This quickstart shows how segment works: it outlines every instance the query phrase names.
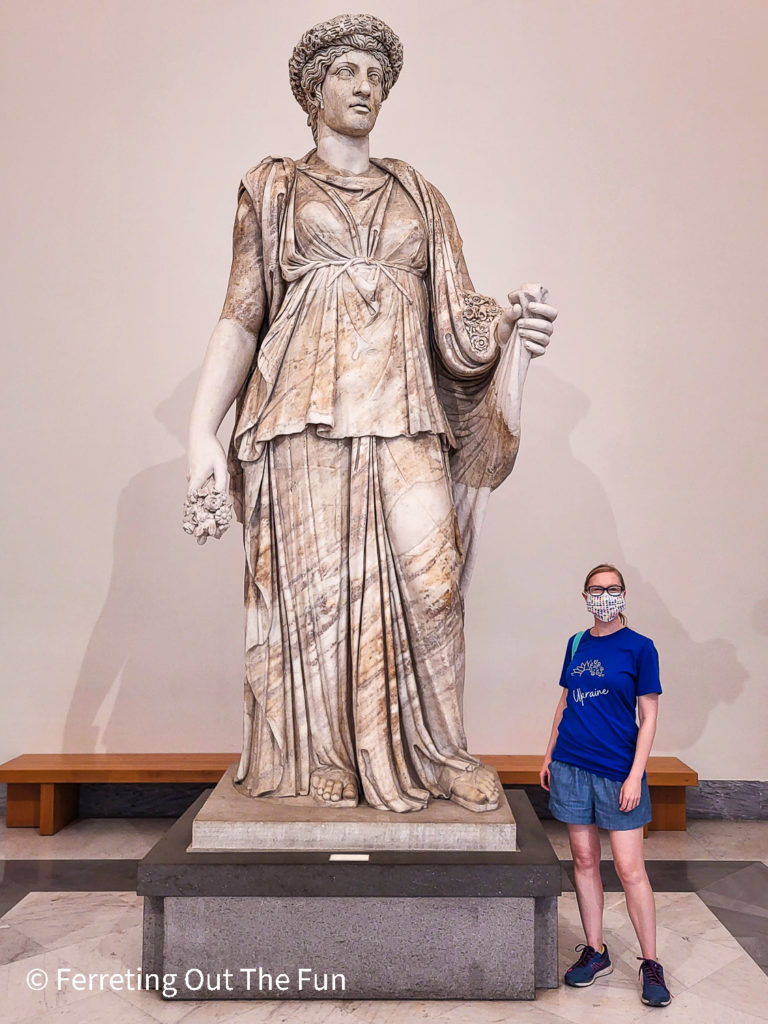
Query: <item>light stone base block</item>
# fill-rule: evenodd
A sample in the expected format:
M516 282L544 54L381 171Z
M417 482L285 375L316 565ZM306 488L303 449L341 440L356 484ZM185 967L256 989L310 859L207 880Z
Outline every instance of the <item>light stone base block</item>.
M255 851L303 851L360 852L378 850L441 851L514 851L516 847L516 824L497 777L501 801L498 810L483 812L469 811L448 800L432 800L424 810L402 814L375 810L366 805L350 808L319 805L312 797L270 798L250 798L236 790L232 781L236 765L231 765L194 819L188 852Z

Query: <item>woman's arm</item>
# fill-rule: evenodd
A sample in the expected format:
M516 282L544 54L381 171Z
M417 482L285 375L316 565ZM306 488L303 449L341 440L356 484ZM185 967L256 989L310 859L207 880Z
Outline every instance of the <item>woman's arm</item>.
M658 693L653 693L638 696L638 709L639 729L636 744L635 757L629 774L622 787L620 794L619 808L623 811L633 810L639 803L640 799L642 778L645 771L656 731L658 710Z
M549 765L554 747L557 739L560 722L567 702L567 687L562 687L562 693L555 711L551 733L542 765L539 775L541 784L544 789L549 791Z

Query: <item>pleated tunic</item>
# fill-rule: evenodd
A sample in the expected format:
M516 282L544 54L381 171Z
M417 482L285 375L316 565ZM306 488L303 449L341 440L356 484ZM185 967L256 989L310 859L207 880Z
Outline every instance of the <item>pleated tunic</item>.
M375 808L406 811L424 808L430 795L448 797L455 772L478 764L467 752L461 707L464 673L463 609L459 586L462 558L446 452L453 436L436 389L430 326L427 226L419 209L396 177L379 167L362 176L337 173L314 157L298 164L285 203L279 243L280 273L286 285L283 302L259 345L256 369L241 402L233 443L244 473L244 517L246 560L246 669L243 749L235 784L250 795L306 795L313 769L324 766L348 769L360 777L364 799ZM257 330L263 279L260 213L246 192L241 197L235 231L235 258L223 314Z

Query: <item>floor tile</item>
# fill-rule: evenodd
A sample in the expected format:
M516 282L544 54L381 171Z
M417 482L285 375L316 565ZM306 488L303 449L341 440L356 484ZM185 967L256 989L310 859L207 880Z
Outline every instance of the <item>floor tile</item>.
M213 1022L226 1019L234 1012L229 1003L203 1003L168 1000L155 990L146 990L141 972L142 956L142 899L134 894L132 896L130 926L117 932L110 930L107 914L101 916L103 930L97 935L57 949L58 955L76 971L84 973L94 972L127 977L130 971L130 990L127 986L117 994L128 1003L138 1008L162 1024L174 1024L188 1016L195 1007L199 1006L205 1011L199 1019Z
M137 861L111 858L104 860L74 860L54 859L12 860L0 861L0 915L7 912L21 897L31 891L42 892L63 891L136 891Z
M3 923L0 927L0 965L13 962L43 953L45 948L28 936L17 930L10 925Z
M0 887L0 918L29 893L30 889L29 885L21 882L15 882L11 883L5 882Z
M768 821L689 821L687 830L705 849L709 858L716 859L768 860Z
M711 998L700 994L697 989L693 988L673 994L673 999L667 1011L670 1020L689 1022L693 1024L761 1024L764 1019L753 1013L744 1011L733 1005L721 1004L714 1007ZM626 1024L634 1024L641 1020L645 1021L648 1014L658 1014L658 1010L644 1007L641 1017L632 1017Z
M63 892L59 893L32 892L5 915L2 921L49 950L69 946L94 936L119 933L134 924L139 913L139 897L134 893Z
M643 843L646 860L711 860L711 855L695 833L689 829L685 831L650 831ZM742 859L736 857L728 859Z
M132 1001L137 1005L158 1024L167 1024L172 1021L187 1024L228 1024L247 1020L249 1015L256 1011L259 1016L251 1016L252 1021L262 1020L274 1024L280 1017L274 1015L283 1012L282 1005L274 1003L255 1008L251 1004L244 1001L222 1002L211 1001L203 1002L174 1002L161 999L156 992L143 992ZM168 1016L170 1011L178 1012L180 1016Z
M22 1024L106 1024L154 1024L153 1018L122 1000L115 994L108 992L92 994L74 1004L64 1004L33 1015L24 1020Z
M740 1012L752 1014L762 1020L768 1021L768 978L745 952L738 958L714 972L690 989L692 993L719 1006L735 1009ZM710 1014L710 1019L715 1018L719 1021L719 1012Z
M10 962L0 967L0 1002L3 1024L16 1024L21 1021L43 1020L48 1013L82 1001L89 997L89 993L66 989L60 990L55 983L58 968L68 966L55 951L46 951L37 955ZM26 982L31 971L45 971L47 980L41 990L32 990Z
M684 861L662 861L646 860L646 866L651 883L655 891L675 891L679 892L692 891L697 892L701 889L718 883L729 876L744 869L751 862L720 859L707 861L694 860Z
M172 818L147 818L131 819L93 818L76 820L53 836L41 836L35 828L7 828L4 823L0 827L0 857L7 860L20 859L141 859L174 823Z
M729 932L733 935L742 947L755 961L764 970L768 971L768 918L752 914L714 907L712 911Z
M464 1002L442 1001L415 1001L407 1003L394 1001L368 1001L345 1006L337 1003L341 1015L334 1020L349 1020L366 1024L438 1024L510 1024L517 1021L523 1024L562 1024L562 1018L552 1014L534 1002L519 1002L497 1001L490 1002L468 1001ZM304 1021L297 1006L296 1021Z
M705 886L698 891L708 906L745 912L768 918L768 868L762 862L756 862L713 883Z

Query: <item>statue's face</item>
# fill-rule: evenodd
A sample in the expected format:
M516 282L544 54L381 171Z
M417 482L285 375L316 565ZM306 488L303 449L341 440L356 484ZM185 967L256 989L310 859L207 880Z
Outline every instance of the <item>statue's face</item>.
M322 106L318 115L318 122L341 134L356 137L368 135L375 124L382 101L383 72L379 61L372 55L364 51L351 50L337 57L328 70L321 88Z

